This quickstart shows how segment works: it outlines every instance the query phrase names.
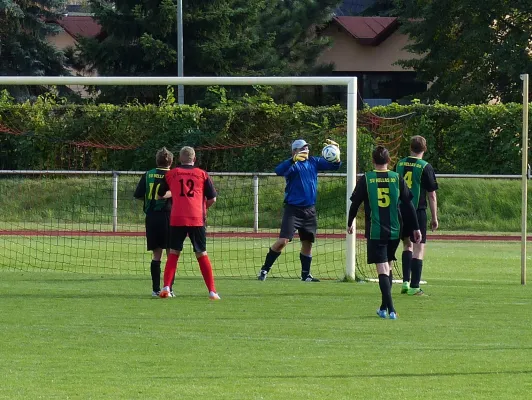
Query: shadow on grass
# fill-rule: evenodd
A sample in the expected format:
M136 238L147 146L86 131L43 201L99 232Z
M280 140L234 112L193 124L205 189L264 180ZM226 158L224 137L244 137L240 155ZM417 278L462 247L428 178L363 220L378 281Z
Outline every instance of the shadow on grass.
M322 375L317 374L295 375L268 375L270 376L261 375L261 379L276 379L280 380L287 379L349 379L374 378L378 379L385 378L414 378L467 376L511 375L525 375L532 374L532 370L511 370L507 371L489 371L467 372L418 373L374 374L344 374ZM198 378L194 375L186 376L153 376L152 379L159 380L165 380L169 379L180 380L188 380ZM234 375L208 375L201 378L225 380L229 378L234 378ZM257 375L251 376L240 376L239 379L250 379L257 380Z

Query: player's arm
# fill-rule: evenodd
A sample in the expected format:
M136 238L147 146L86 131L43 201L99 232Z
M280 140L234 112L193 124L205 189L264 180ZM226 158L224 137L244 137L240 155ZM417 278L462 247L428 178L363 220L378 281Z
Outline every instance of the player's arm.
M134 193L134 198L140 200L144 200L146 192L146 174L143 174L141 178L138 183Z
M437 198L436 191L432 191L427 193L429 205L429 207L431 211L431 227L432 231L436 230L437 229L439 225L438 221L437 208Z
M155 196L155 200L166 199L171 198L171 194L168 179L168 174L169 176L168 172L165 177L165 179L160 182L158 190Z
M331 170L338 170L342 164L340 160L336 162L330 162L325 159L322 157L312 157L317 160L317 163L318 171Z
M217 193L215 189L212 181L208 175L206 175L206 179L204 183L204 193L206 200L206 207L207 209L211 207L216 201L216 199Z
M168 199L172 197L172 194L170 190L169 190L164 194L164 196L160 197L158 193L156 196L156 200L164 199Z
M422 237L421 232L419 228L419 222L417 216L416 210L412 202L413 195L404 180L400 175L399 180L399 194L401 202L405 205L405 209L408 214L401 216L405 219L408 219L412 221L411 226L414 228L413 235L416 243L420 243Z
M367 194L367 190L366 179L363 175L357 182L354 190L350 198L351 202L348 217L348 233L351 234L353 233L353 222L355 219L358 212L360 206L366 198Z
M280 163L275 169L275 173L279 176L287 176L291 174L295 169L295 164L292 158L290 158Z
M434 170L430 164L427 164L423 170L422 179L421 183L423 188L427 191L427 195L430 209L431 213L431 227L432 231L436 230L439 225L438 221L437 204L437 199L436 190L438 189L438 185L435 174Z

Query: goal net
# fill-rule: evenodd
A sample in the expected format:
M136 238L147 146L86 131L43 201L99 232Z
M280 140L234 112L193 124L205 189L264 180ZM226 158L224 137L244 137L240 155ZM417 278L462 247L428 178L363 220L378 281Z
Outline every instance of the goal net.
M183 145L196 148L197 165L210 173L218 193L218 200L207 215L207 247L216 276L255 277L271 244L278 237L284 197L284 179L271 173L277 164L290 157L290 142L302 137L311 144L311 155L320 155L324 139L330 138L341 144L343 166L339 173L320 174L317 204L318 234L313 251L312 274L322 279L354 278L355 239L345 235L347 200L354 186L354 167L349 157L356 157L355 141L356 78L208 78L139 78L134 82L145 89L148 84L167 85L187 84L200 85L225 84L344 85L350 88L347 92L348 108L312 108L301 105L282 106L266 103L207 109L194 106L177 106L164 97L154 105L135 102L122 106L90 102L83 104L72 102L61 95L44 95L24 103L15 102L4 93L0 99L0 268L10 270L62 271L105 274L149 274L150 253L146 251L142 203L132 197L136 186L145 171L155 167L155 152L164 145L176 155ZM271 272L272 277L296 278L300 276L299 241L297 237L283 252ZM36 84L48 90L52 84L108 85L108 78L26 78L1 77L0 86L16 83ZM200 276L191 246L186 242L178 270L180 276ZM68 89L58 85L54 91L68 94ZM119 77L112 82L131 84Z
M394 166L399 159L409 154L407 131L406 126L409 120L414 114L399 115L386 117L377 115L370 110L364 110L358 114L357 129L357 136L358 160L357 171L363 172L373 169L371 162L371 153L374 147L378 145L384 146L389 150L391 158L390 169ZM365 224L364 220L365 210L357 215L356 268L356 277L360 280L368 280L373 281L378 280L374 264L371 265L367 264L366 239L364 237L364 230ZM394 280L401 280L402 274L401 267L397 261L393 261L393 272ZM400 253L401 249L398 249L396 254Z

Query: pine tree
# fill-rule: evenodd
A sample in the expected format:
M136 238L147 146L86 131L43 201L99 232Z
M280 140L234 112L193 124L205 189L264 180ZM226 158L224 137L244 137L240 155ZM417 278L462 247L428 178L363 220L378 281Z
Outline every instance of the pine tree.
M56 24L48 23L55 20L61 15L57 12L63 8L65 0L0 0L0 74L10 76L18 75L41 76L55 76L68 74L65 65L65 59L63 53L47 42L46 37L57 33L61 28ZM28 89L11 87L10 89L16 98L23 99L29 95Z
M183 0L183 30L184 76L242 76L309 75L319 71L316 61L319 54L328 43L327 39L318 37L315 29L332 18L332 11L340 0ZM101 24L103 33L100 37L80 39L78 62L107 76L173 76L177 75L176 28L176 10L174 0L117 0L113 1L91 0L95 19ZM136 94L148 101L155 101L160 93L148 88L102 88L103 99L121 101Z

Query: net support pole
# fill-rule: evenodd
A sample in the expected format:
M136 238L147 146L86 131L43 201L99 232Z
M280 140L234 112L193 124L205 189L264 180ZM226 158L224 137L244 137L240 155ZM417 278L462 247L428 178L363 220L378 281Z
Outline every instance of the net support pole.
M347 221L351 202L350 197L354 189L356 182L356 160L357 162L356 147L357 99L357 78L354 77L349 80L347 90L347 182L346 205L346 217L345 230L347 227ZM354 232L352 235L346 234L346 256L345 279L348 281L354 281L356 278L355 274L356 266L356 248L355 244L356 238L356 221L353 222Z
M257 233L259 228L259 179L258 175L254 175L253 178L253 195L254 213L254 217L253 230L256 234Z
M529 74L524 74L520 76L523 81L523 107L522 140L522 220L521 225L522 229L521 236L521 284L526 285L526 272L527 250L527 197L528 175L528 128L529 100L528 96L529 92Z
M112 181L113 194L112 195L112 231L117 233L118 229L118 178L119 174L117 172L113 172Z
M183 11L182 0L177 0L176 7L177 36L177 69L178 77L184 77L184 69L183 46ZM178 84L178 104L184 104L184 88L183 84Z

